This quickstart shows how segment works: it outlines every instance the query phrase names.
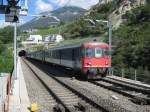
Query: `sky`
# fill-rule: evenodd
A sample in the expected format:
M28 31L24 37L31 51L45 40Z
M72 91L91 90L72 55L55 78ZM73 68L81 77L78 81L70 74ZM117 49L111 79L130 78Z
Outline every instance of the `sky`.
M89 9L91 6L96 4L96 2L97 4L99 0L27 0L28 10L28 15L36 14L46 11L50 11L55 10L61 7L66 6L76 6L81 7L85 9ZM22 23L24 23L32 19L34 17L27 16L25 17L21 17L20 19ZM5 16L0 14L0 27L5 24L4 21L5 18L3 17ZM19 5L24 6L25 4L25 0L20 0L20 1ZM4 0L4 4L8 4L7 3L6 1L8 0Z

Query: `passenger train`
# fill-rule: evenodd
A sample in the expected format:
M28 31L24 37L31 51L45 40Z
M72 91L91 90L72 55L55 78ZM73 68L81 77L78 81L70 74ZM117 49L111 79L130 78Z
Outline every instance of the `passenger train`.
M50 49L33 52L27 53L26 57L30 58L42 61L42 62L46 62L72 69L75 73L80 73L81 76L87 79L94 79L98 77L102 77L106 75L108 73L109 69L111 66L111 59L109 55L109 45L105 43L97 43L93 42L95 43L86 43L75 45L69 45L57 47L51 48Z

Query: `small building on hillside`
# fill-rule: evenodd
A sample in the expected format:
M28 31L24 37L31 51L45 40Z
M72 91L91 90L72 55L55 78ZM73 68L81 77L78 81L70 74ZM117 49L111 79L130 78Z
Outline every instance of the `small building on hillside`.
M22 44L22 45L26 46L30 45L34 45L43 44L43 40L41 35L30 35L30 37L25 40L27 41L23 41Z
M44 42L45 43L58 43L64 40L64 39L61 35L55 34L51 35L49 35L45 37Z
M30 35L29 39L28 37L26 41L37 43L42 42L42 36L40 35Z

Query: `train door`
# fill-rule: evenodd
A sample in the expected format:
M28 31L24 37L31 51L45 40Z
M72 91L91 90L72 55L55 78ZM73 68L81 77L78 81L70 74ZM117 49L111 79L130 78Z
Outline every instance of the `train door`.
M59 63L61 66L61 50L58 50L59 54Z
M73 48L73 65L76 70L80 68L80 56L79 51L80 49L79 48L75 48L74 50Z
M42 62L45 62L45 51L42 51Z

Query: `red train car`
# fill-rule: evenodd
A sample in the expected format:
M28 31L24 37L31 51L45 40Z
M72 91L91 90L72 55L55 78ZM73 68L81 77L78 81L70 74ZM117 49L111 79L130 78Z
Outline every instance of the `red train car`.
M87 74L88 79L89 78L93 78L101 76L105 76L108 72L110 67L111 67L111 59L109 55L109 45L105 43L88 43L86 44L82 44L82 48L84 49L84 55L82 59L82 69L85 74Z
M33 52L28 54L27 57L43 61L65 67L70 68L74 71L78 73L80 72L81 73L79 74L88 79L91 79L104 76L108 73L109 69L111 66L111 59L109 55L109 45L105 43L82 43L84 44L70 45L63 46L51 48L47 50Z

